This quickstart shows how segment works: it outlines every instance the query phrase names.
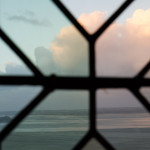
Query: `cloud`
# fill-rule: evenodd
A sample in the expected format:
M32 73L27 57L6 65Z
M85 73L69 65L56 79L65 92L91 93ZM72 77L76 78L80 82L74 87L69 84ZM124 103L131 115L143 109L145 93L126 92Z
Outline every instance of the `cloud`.
M54 74L58 74L59 72L59 68L55 62L53 54L53 52L43 47L38 47L35 49L35 53L36 63L39 69L46 75Z
M0 75L32 75L32 72L24 65L17 64L12 62L10 63L11 62L5 64L5 73L4 71L0 71Z
M149 20L150 16L150 9L146 10L139 9L137 10L133 13L133 14L132 18L127 19L126 24L127 27L131 35L134 34L134 36L135 36L141 39L144 37L150 37L150 18Z
M126 20L125 24L120 24L116 22L111 25L105 32L96 42L95 48L96 50L96 71L98 76L102 75L111 76L133 76L137 74L144 66L150 59L150 45L149 41L150 37L150 32L149 30L150 26L150 22L148 18L150 17L150 10L140 10L135 11L132 17ZM43 47L36 49L36 58L37 64L41 70L47 74L54 73L61 75L88 75L88 44L86 40L82 36L73 26L67 26L62 28L60 32L55 38L51 45L49 51ZM99 12L97 11L89 14L82 14L79 18L79 22L81 22L87 29L91 33L97 29L105 20L106 12Z
M32 75L31 71L26 67L26 66L13 63L9 63L11 64L7 64L5 68L6 72L6 74L10 74L13 75L11 74L18 75Z
M54 59L57 65L60 68L63 75L73 75L71 76L78 75L87 75L88 73L88 44L87 42L77 30L72 26L68 26L61 29L60 34L57 35L55 39L51 45L50 49L53 51Z
M37 26L49 27L51 25L49 21L46 19L42 19L42 20L38 18L37 17L32 11L26 11L25 13L17 15L10 15L8 18L8 20L12 21L16 21L19 22L17 21L27 23L32 25Z
M120 24L116 22L111 25L96 42L95 48L96 50L96 71L98 76L102 75L111 76L133 76L137 74L144 66L150 59L150 41L149 43L150 36L150 32L149 30L150 26L150 22L148 18L150 18L150 10L136 10L131 18L127 19L125 24ZM65 72L70 71L70 73L78 75L81 74L86 75L88 71L87 67L88 61L88 45L86 41L76 30L72 25L67 27L63 27L60 32L56 37L54 41L51 45L51 50L53 51L54 59L56 62ZM89 33L93 33L105 20L106 12L99 12L98 11L88 14L82 14L79 18L79 22L86 28Z
M103 24L106 20L107 13L106 12L94 11L94 12L87 14L84 13L80 15L80 17L78 19L79 23L90 33L92 34L93 33Z
M125 24L121 24L115 23L99 38L96 44L97 60L97 74L100 75L110 75L131 76L136 75L149 60L150 62L150 41L149 43L150 35L150 30L149 32L150 22L149 20L150 16L150 10L136 10L133 15L132 18L127 19Z
M0 69L0 75L3 75L4 73L4 71L3 73Z

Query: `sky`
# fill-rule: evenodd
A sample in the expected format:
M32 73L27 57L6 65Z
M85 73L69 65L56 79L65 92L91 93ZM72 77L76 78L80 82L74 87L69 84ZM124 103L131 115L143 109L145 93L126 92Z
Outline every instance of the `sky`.
M66 75L71 76L89 76L88 61L88 43L84 38L65 16L63 16L59 9L49 0L12 0L1 0L0 9L1 28L11 37L16 44L42 73L45 75L49 75L53 73L62 76ZM112 76L131 77L135 76L150 59L150 5L149 0L137 0L129 7L127 11L122 14L103 34L96 42L95 46L96 60L96 72L97 76ZM70 1L66 0L61 0L65 5L85 29L85 30L91 34L97 30L123 1L124 0L112 0L111 5L109 0L81 0L83 1L75 0ZM0 74L5 75L27 75L32 76L33 74L25 65L0 38ZM140 105L134 101L135 99L128 90L116 90L116 92L106 89L107 90L97 91L98 107L111 107L113 103L113 107L132 106L138 107ZM51 99L52 98L47 98L50 102L45 102L45 109L52 109L52 105L55 109L83 109L87 108L88 100L88 92L78 92L81 94L76 94L72 91L59 91L54 93L54 99L61 99L62 104L68 103L67 98L68 93L71 100L67 108L63 104L60 108L58 101L51 103ZM25 95L30 88L30 87L15 87L17 92L18 97L10 98L11 95L13 95L12 88L8 87L1 87L0 94L1 99L4 103L0 106L0 110L19 110L29 102L32 97L37 95L35 86L35 93L29 93L29 99L23 99L22 105L17 105L21 96ZM106 103L105 102L106 97L113 99ZM24 92L20 92L19 88L23 89ZM128 99L125 105L123 100ZM13 101L13 105L7 105ZM148 95L148 90L146 90L146 95ZM83 100L81 105L79 100ZM8 95L7 96L8 90L10 95ZM77 95L76 99L74 95ZM4 96L4 91L6 92Z

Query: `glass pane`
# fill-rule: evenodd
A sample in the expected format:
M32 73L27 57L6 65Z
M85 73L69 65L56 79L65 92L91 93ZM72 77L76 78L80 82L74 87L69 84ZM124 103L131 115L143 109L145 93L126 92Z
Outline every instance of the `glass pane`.
M1 25L2 29L6 32L25 54L40 70L44 75L48 75L53 74L62 75L79 76L77 75L88 76L88 43L83 37L77 30L55 5L52 1L47 0L43 1L39 0L15 0L11 1L7 0L1 0Z
M33 98L37 96L42 89L42 87L38 86L0 86L0 131L18 114Z
M146 73L145 78L150 78L150 70Z
M33 149L40 150L69 150L77 144L81 138L85 135L89 127L88 114L88 102L89 96L87 91L55 91L49 95L33 110L31 114L26 117L12 133L6 138L2 144L2 150L35 150Z
M140 91L147 100L147 102L148 100L150 104L150 87L142 87L140 90Z
M85 147L81 149L83 150L107 150L94 138L92 138L85 146Z
M78 21L89 33L94 33L112 14L124 1L125 0L110 0L112 1L107 0L103 1L104 0L72 0L70 1L66 0L62 0L62 1L67 8L68 8Z
M33 74L25 65L20 58L16 56L10 48L5 44L1 38L0 39L0 75L31 75Z
M102 36L97 39L96 44L96 67L97 71L96 72L97 76L127 76L129 77L134 76L148 63L150 56L150 41L149 43L150 35L150 18L150 6L149 1L146 0L142 1L138 0L135 2L133 2L133 4L110 26Z
M150 115L141 104L128 90L124 89L113 90L111 89L106 89L102 90L98 90L97 93L97 128L100 133L118 150L131 150L135 149L144 150L149 150L150 148L150 142L149 144L150 136Z

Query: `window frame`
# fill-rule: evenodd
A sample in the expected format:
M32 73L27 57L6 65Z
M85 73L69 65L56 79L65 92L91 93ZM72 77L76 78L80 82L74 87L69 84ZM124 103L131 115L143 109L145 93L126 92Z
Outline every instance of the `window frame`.
M88 34L84 29L77 21L64 5L58 0L52 0L64 15L68 18L84 37L88 41L89 45L89 68L90 72L89 77L70 77L66 76L64 77L60 77L55 75L51 75L47 77L43 76L42 74L30 61L22 52L12 41L1 28L0 31L0 35L2 39L23 61L31 70L35 75L30 77L28 76L0 76L0 85L39 85L43 86L42 92L27 105L0 133L0 143L4 142L3 141L16 126L36 107L46 96L54 90L59 89L65 89L84 90L88 90L90 94L89 103L89 110L90 128L87 133L73 149L75 150L83 148L85 144L87 144L90 139L94 137L108 150L113 150L115 149L101 134L97 132L96 125L96 99L95 97L97 89L110 88L125 88L129 90L145 108L150 114L150 104L142 94L140 94L139 89L142 87L150 87L150 79L144 78L144 76L150 68L150 60L147 64L136 76L131 78L109 77L96 77L95 68L95 53L94 51L95 47L95 43L98 37L100 37L102 34L112 23L134 0L126 0L112 15L94 34Z

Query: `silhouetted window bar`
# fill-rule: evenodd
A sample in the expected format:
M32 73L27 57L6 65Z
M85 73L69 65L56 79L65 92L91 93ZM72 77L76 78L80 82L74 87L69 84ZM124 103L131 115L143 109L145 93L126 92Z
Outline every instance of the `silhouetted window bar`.
M29 68L33 71L34 75L33 77L25 76L0 76L0 84L3 85L42 85L44 88L42 92L34 99L3 129L0 134L0 142L2 143L3 141L16 126L40 103L47 95L49 93L56 89L77 89L79 90L84 89L89 91L90 95L90 99L89 103L90 109L90 130L80 141L73 149L78 150L84 147L88 142L93 137L97 139L106 149L111 150L115 149L101 134L97 132L96 127L96 107L95 92L98 88L102 89L103 88L126 88L132 92L132 94L136 96L139 101L145 108L150 113L150 105L148 101L140 94L139 90L142 86L146 87L150 87L150 79L143 78L150 68L150 61L135 77L131 78L107 77L96 77L95 72L95 55L94 46L97 39L120 14L134 1L132 0L126 0L104 24L93 34L88 34L80 24L76 20L72 15L66 8L59 0L52 0L56 5L62 12L75 26L86 39L89 43L89 65L90 73L89 77L60 77L53 75L46 77L41 74L41 73L30 61L12 41L10 37L8 37L4 31L0 28L0 35L2 39L23 61Z

